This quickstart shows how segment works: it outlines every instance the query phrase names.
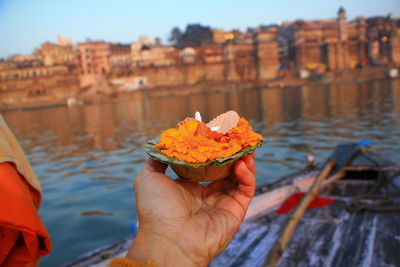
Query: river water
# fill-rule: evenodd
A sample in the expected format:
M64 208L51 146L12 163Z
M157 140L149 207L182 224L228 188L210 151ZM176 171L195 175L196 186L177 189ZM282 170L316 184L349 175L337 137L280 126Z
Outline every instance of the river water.
M265 137L267 143L258 150L256 160L258 185L304 167L304 156L312 152L318 161L323 161L332 151L336 144L346 142L358 142L363 139L372 140L376 147L400 159L400 80L389 81L373 81L365 83L354 83L283 88L264 88L241 90L227 88L225 92L204 93L185 96L176 96L138 99L124 102L24 111L7 112L3 115L21 143L43 186L43 200L40 213L52 237L54 251L42 260L41 266L56 266L71 260L88 251L129 234L129 224L136 219L134 195L131 184L135 176L142 167L147 157L143 151L145 141L159 134L162 130L175 126L177 122L201 110L204 120L208 120L219 114L231 109L248 119L253 128Z

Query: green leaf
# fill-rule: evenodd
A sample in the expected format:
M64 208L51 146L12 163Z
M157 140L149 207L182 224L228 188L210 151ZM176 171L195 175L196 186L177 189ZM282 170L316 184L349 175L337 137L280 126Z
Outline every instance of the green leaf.
M243 149L235 154L228 157L223 158L219 158L208 162L198 164L185 162L175 158L166 155L162 153L160 149L154 147L154 145L159 144L159 137L158 137L148 141L145 147L145 152L150 156L157 160L166 164L173 164L185 166L198 168L199 167L203 167L211 164L217 166L228 164L235 161L244 156L250 155L255 151L257 147L263 146L263 141L261 141L257 144L255 146L247 147Z

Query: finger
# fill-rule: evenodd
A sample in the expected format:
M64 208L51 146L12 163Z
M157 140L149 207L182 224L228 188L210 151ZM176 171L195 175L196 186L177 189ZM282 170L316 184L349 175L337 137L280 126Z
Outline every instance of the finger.
M254 175L256 175L256 168L254 162L254 156L252 156L255 154L251 154L253 155L248 156L242 158L244 162L245 162L247 166Z
M215 190L219 190L224 192L227 193L227 191L236 191L238 183L235 173L232 174L234 175L232 175L227 178L223 180L214 181L208 185L207 184L207 188ZM255 175L256 173L256 169L254 163L252 154L248 156L241 158L246 164L248 168ZM232 168L235 169L235 168L236 167Z
M230 196L234 201L237 205L225 205L225 208L237 217L241 221L243 220L246 213L249 205L254 195L255 189L255 176L251 170L247 166L243 159L239 159L235 164L233 170L233 175L229 178L221 181L222 187L221 191ZM230 186L225 186L229 183Z
M232 174L228 177L224 179L216 181L215 181L211 183L205 187L207 193L221 192L230 197L233 198L237 190L238 185L238 181L234 174L232 169Z
M166 168L168 167L167 165L163 163L153 159L154 158L149 158L147 162L147 167L148 167L150 171L157 172L164 174L165 174Z
M239 194L246 197L251 198L254 196L256 180L256 178L255 174L251 171L247 165L243 160L239 160L235 165L234 168L234 172L236 179L237 177L238 183L237 190Z
M166 170L167 166L167 165L157 161L152 158L147 159L147 163L134 179L134 185L135 187L142 181L147 177L153 177L155 176L151 174L157 173L158 174L164 174Z

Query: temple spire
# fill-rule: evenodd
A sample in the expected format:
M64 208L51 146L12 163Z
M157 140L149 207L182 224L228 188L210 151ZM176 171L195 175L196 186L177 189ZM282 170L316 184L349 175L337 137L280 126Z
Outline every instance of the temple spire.
M340 7L338 11L338 19L339 29L340 41L342 41L342 42L347 40L346 19L347 21L346 16L345 9L342 7Z

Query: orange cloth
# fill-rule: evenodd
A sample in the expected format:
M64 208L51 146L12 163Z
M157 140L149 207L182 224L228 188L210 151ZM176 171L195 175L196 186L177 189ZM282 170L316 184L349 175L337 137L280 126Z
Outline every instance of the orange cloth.
M41 197L40 192L29 184L24 177L18 173L14 164L9 162L0 163L0 266L12 267L27 266L36 266L41 256L48 254L51 250L51 243L49 235L38 213Z
M114 258L110 263L108 266L111 267L157 267L157 264L153 261L149 261L145 264L141 264L128 258Z

